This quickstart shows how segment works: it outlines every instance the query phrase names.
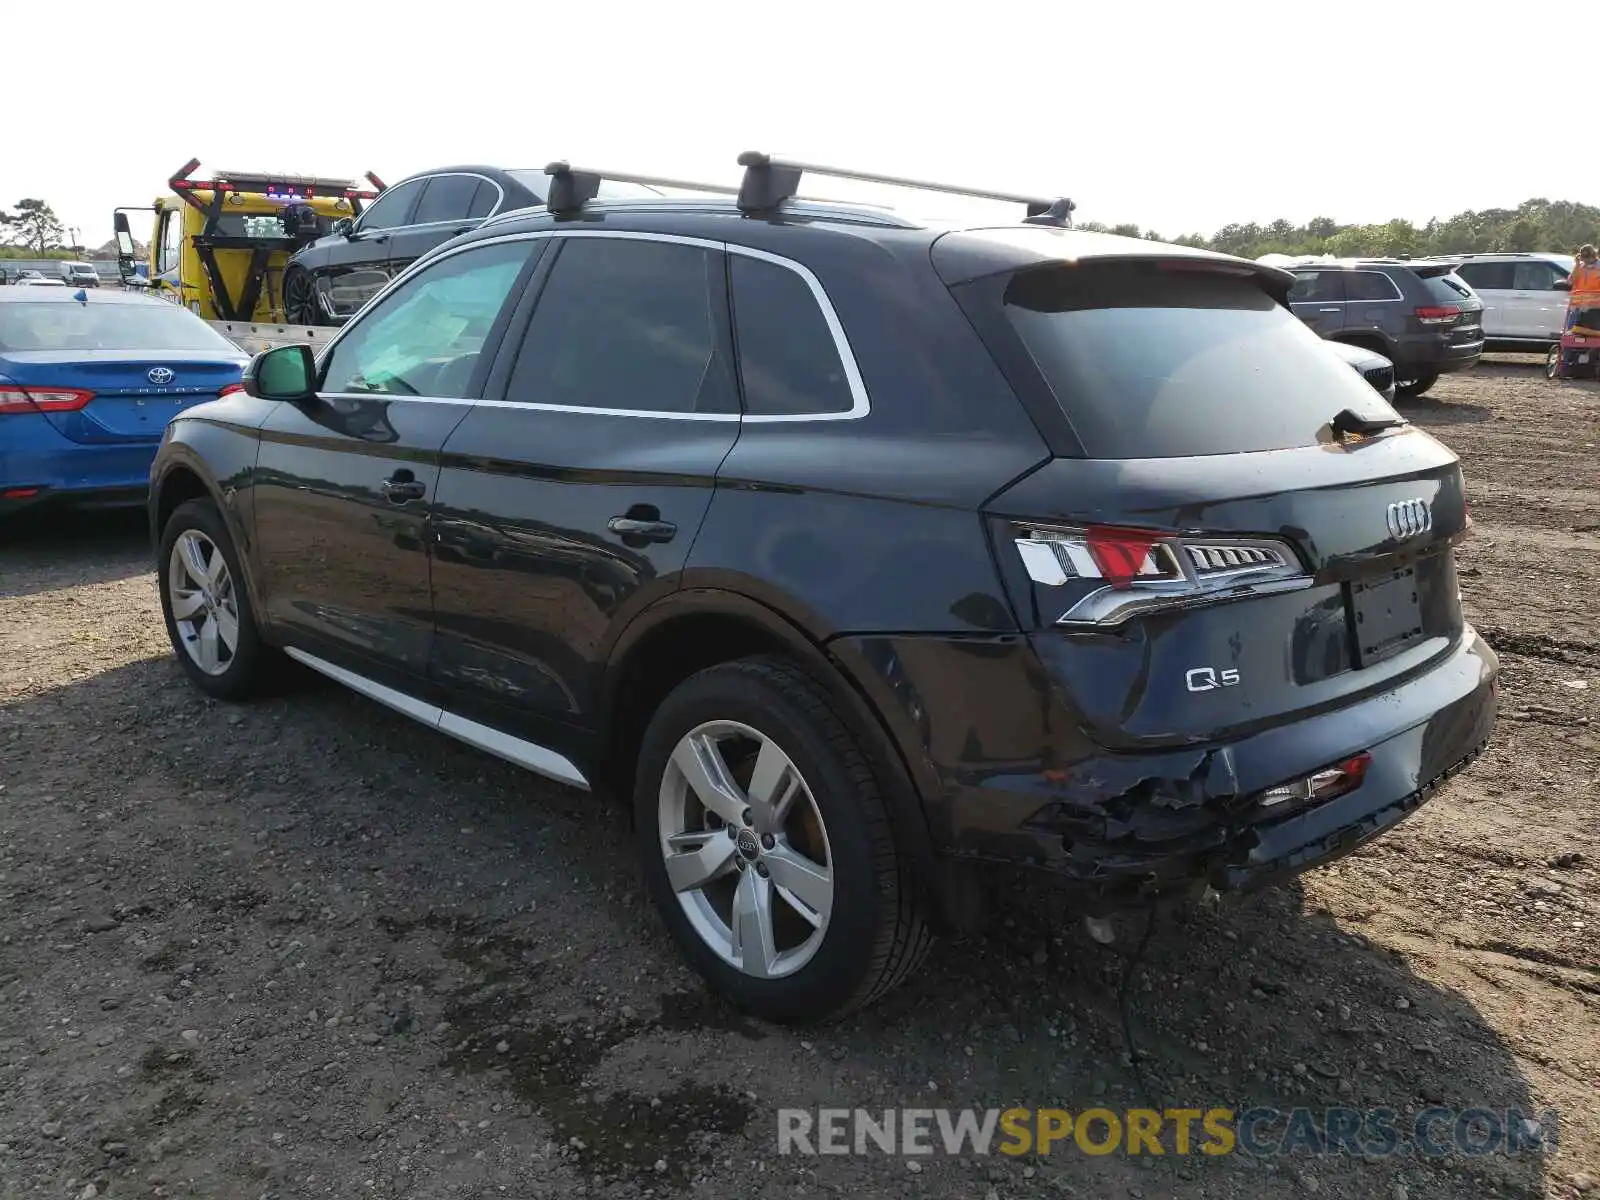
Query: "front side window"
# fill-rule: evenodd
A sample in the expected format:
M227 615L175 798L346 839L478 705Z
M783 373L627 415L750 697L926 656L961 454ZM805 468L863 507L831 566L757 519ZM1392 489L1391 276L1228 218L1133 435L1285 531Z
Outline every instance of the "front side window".
M717 280L723 268L721 251L691 245L645 240L580 237L565 239L525 335L509 381L507 397L516 401L576 408L669 413L726 413L735 409L717 336Z
M518 276L539 243L524 240L476 247L437 261L394 289L332 345L323 364L321 392L469 399L482 347L498 316L511 300Z
M381 194L361 216L359 226L363 232L368 232L399 227L410 223L410 215L420 196L425 180L414 180L397 185Z
M177 270L179 266L182 246L182 236L184 217L181 209L172 209L163 213L161 240L157 266L158 274Z
M729 264L738 362L747 416L786 416L848 412L853 408L854 397L840 352L815 295L802 277L788 267L736 253Z
M1557 280L1566 280L1568 273L1561 271L1549 262L1541 260L1532 260L1516 263L1513 278L1513 286L1514 290L1541 291L1552 291Z

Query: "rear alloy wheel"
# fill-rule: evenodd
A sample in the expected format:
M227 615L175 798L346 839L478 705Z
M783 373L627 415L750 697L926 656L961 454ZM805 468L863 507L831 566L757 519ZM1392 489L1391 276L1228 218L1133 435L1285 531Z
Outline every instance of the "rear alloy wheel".
M786 662L752 658L711 668L680 685L657 710L642 745L634 809L649 885L665 922L688 959L713 987L742 1009L788 1023L822 1020L875 1000L910 974L932 942L913 888L895 848L881 793L863 751L819 684Z
M319 309L316 301L313 282L309 273L302 268L290 268L285 273L283 280L283 292L286 323L313 327L321 324Z
M219 699L242 699L263 690L273 652L261 641L228 531L219 512L209 500L190 500L179 506L168 520L161 542L158 590L169 635L183 671L204 691Z
M1409 399L1419 397L1424 394L1435 385L1439 377L1438 372L1418 372L1414 370L1403 375L1397 372L1396 385L1397 397Z

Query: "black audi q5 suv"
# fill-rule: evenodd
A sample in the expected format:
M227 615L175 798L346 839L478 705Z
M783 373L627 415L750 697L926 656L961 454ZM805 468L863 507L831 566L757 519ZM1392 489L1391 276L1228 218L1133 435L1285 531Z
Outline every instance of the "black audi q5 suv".
M257 356L240 392L177 415L154 464L150 502L163 611L179 664L198 687L221 699L253 696L289 658L427 725L574 788L631 804L647 884L678 947L713 986L746 1009L782 1021L822 1019L876 999L911 973L939 930L972 923L988 865L1045 871L1092 917L1278 881L1343 854L1402 820L1483 748L1494 724L1496 657L1462 617L1452 545L1469 531L1460 463L1323 346L1286 306L1293 275L1219 254L1071 229L1069 202L1040 200L1013 222L957 228L796 195L804 166L747 153L739 196L597 201L599 175L552 163L549 208L497 217L422 257L314 356L296 345Z

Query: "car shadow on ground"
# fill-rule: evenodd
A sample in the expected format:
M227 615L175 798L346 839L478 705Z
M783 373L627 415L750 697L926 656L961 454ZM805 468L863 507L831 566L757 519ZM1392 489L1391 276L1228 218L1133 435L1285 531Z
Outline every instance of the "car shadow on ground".
M1397 400L1395 406L1400 413L1415 424L1424 428L1446 427L1463 424L1474 424L1492 421L1496 418L1493 410L1486 406L1426 396Z
M291 1186L290 1164L228 1122L225 1096L247 1092L302 1116L293 1172L362 1171L337 1135L345 1104L371 1114L373 1133L430 1107L525 1106L558 1163L606 1194L701 1187L707 1196L901 1192L907 1162L880 1154L779 1158L777 1109L1059 1107L1070 1110L1267 1109L1244 1153L1192 1153L1155 1155L1096 1154L1068 1140L1051 1154L926 1159L917 1194L1280 1197L1298 1191L1344 1196L1544 1195L1542 1154L1461 1154L1453 1115L1481 1109L1460 1127L1470 1147L1492 1142L1509 1109L1537 1120L1516 1056L1473 1007L1416 974L1407 960L1305 905L1297 885L1162 919L1146 941L1136 920L1110 949L1093 944L1047 885L1012 879L999 891L992 930L940 943L922 972L877 1006L832 1025L790 1031L743 1018L709 996L679 960L643 897L627 817L444 739L322 680L296 680L287 694L251 705L216 705L188 687L168 657L133 663L0 707L0 754L8 785L0 833L14 848L0 958L0 999L27 1030L57 1026L66 996L85 987L136 997L115 1014L119 1047L149 1045L155 1066L126 1077L92 1023L15 1081L14 1112L54 1112L81 1132L57 1141L10 1137L28 1155L71 1155L74 1144L170 1142L168 1176L197 1171L258 1190ZM1403 1144L1419 1111L1444 1110L1428 1130L1448 1155L1317 1153L1328 1110L1391 1110ZM108 911L118 931L67 955L43 950ZM187 1025L217 1044L169 1048L171 1031ZM325 1075L330 1037L353 1065Z
M0 597L29 595L61 588L108 582L127 578L153 569L147 517L142 507L99 511L32 514L27 511L0 520Z

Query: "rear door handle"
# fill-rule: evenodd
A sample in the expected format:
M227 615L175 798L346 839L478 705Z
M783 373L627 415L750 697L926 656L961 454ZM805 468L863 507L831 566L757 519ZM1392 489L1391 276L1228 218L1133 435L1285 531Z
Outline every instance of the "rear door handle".
M609 531L628 540L663 543L671 541L678 529L675 524L662 520L651 520L625 516L616 516L609 521L607 527Z

